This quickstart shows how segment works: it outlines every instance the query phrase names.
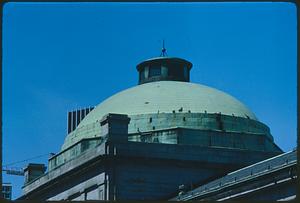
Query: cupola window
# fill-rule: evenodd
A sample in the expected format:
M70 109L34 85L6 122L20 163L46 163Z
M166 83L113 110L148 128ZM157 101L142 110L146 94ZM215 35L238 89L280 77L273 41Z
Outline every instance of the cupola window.
M183 74L183 69L181 67L177 66L172 66L174 67L170 67L169 72L169 76L171 76L175 78L181 78Z
M162 81L180 81L189 82L189 73L192 66L193 65L189 62L183 59L172 57L157 57L159 58L150 59L143 62L137 65L137 69L139 72L139 84L145 84L143 83Z
M149 77L156 76L157 76L161 75L161 67L159 66L150 66L149 75Z
M189 72L187 71L189 71L187 67L185 66L183 70L184 76L184 78L188 80L189 78Z
M145 73L146 72L142 71L140 73L140 80L144 80L145 78Z

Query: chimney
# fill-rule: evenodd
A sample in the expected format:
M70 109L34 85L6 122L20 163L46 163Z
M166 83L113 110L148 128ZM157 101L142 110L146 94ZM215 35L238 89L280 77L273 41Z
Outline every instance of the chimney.
M127 142L128 140L128 125L130 121L130 119L127 115L119 114L106 114L101 121L102 136L106 136L108 137L108 141L117 142Z
M41 164L29 163L27 167L24 170L25 180L25 184L26 184L43 175L44 174L46 170L46 166L43 164Z

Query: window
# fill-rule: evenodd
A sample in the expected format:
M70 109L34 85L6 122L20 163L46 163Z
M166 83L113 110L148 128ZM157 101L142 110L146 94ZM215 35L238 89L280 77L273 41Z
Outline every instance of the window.
M6 193L5 195L4 193L4 198L6 199L10 199L10 195Z
M81 111L81 119L82 121L85 116L85 112L83 108Z
M76 113L77 117L77 126L78 126L81 120L79 119L81 119L80 115L81 111L79 110L78 109Z
M161 74L163 77L167 77L168 75L168 68L164 66L162 66L161 73Z
M72 114L72 131L75 130L76 126L76 111L73 111Z
M140 71L140 80L144 80L145 79L145 75L144 71Z
M169 68L169 76L172 76L176 78L182 78L184 74L183 72L183 68L179 66L175 66L175 65Z
M183 74L184 72L184 79L188 80L189 78L188 68L185 66L184 69Z
M72 113L70 112L68 112L68 132L69 134L72 130L71 131L72 127Z
M158 76L161 75L161 67L159 66L151 66L150 69L149 75L150 77L154 76Z

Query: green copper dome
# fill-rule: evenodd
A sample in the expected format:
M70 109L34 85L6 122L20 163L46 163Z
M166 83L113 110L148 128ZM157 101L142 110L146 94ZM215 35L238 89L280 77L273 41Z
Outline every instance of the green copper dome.
M161 81L157 82L153 82L140 85L123 91L112 96L101 103L79 124L78 128L101 119L106 114L111 113L115 113L132 115L156 113L171 113L174 111L179 112L177 111L182 108L182 112L203 113L205 112L210 113L219 113L227 115L231 115L233 114L238 117L250 118L254 120L257 120L254 114L243 104L233 97L221 91L207 86L185 82L165 81Z
M219 113L226 115L252 119L253 121L257 121L256 116L243 104L233 97L219 90L203 85L185 82L169 81L160 81L156 82L151 82L136 86L120 92L110 97L95 107L80 123L75 130L67 136L62 149L65 149L83 138L96 137L101 135L99 122L102 117L109 113L127 114L130 117L137 115L172 113L208 113L206 114ZM129 129L129 133L137 132L134 126L135 125L136 120L131 122ZM194 126L197 128L201 128L203 126ZM175 122L173 126L179 126Z
M139 73L139 85L120 92L112 96L101 103L86 116L79 124L74 131L68 134L62 147L63 150L84 138L89 138L101 136L101 130L99 121L108 113L127 114L131 119L128 128L128 133L146 132L149 131L175 127L184 126L195 129L201 129L218 130L216 126L217 121L206 116L207 115L217 114L226 115L233 118L226 119L228 120L224 130L231 131L245 131L270 134L268 128L259 124L255 115L243 104L233 97L219 90L206 86L189 82L192 65L189 61L174 57L160 57L147 60L137 65L137 69ZM167 114L182 116L185 112L189 115L185 115L192 118L183 124L178 120L173 120ZM154 119L155 122L160 122L155 126L150 126L146 119L150 120L159 115L159 119Z
M73 112L67 126L72 126L61 148L61 152L49 161L49 170L61 165L89 149L95 147L107 139L107 129L101 125L102 119L108 114L126 114L130 119L128 126L128 135L127 140L130 142L135 142L186 145L196 145L206 147L221 147L248 150L276 152L281 152L281 150L275 143L268 126L258 121L255 115L242 103L233 97L219 90L203 85L190 83L190 71L193 65L188 61L180 58L172 57L161 57L154 58L144 61L137 65L138 77L138 85L120 92L110 97L99 104L91 111L86 114L84 110Z

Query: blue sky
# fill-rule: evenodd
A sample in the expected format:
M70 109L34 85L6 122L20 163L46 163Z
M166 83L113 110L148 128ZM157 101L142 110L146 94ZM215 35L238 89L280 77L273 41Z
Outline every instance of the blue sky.
M187 59L192 62L191 81L214 87L230 94L248 106L256 115L260 121L268 125L276 143L286 152L296 147L296 43L296 6L291 3L9 3L4 5L3 16L3 62L2 66L3 102L3 164L9 163L52 152L58 152L66 137L67 112L78 108L96 105L113 94L137 84L137 72L135 66L144 59L160 56L162 38L166 41L167 54ZM20 196L24 177L10 176L3 173L3 182L13 182L13 198ZM46 163L48 156L30 161ZM29 162L24 162L12 166L23 167Z

